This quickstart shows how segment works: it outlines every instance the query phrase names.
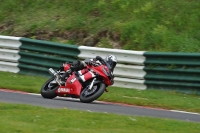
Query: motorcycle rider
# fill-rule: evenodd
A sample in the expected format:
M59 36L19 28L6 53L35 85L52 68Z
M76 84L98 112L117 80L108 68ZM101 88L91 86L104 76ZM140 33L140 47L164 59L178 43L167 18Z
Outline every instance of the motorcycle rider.
M101 58L103 57L97 56L95 58L87 59L83 60L85 61L80 61L78 60L73 62L71 65L70 69L65 72L61 78L61 83L62 85L65 84L66 77L68 77L73 71L77 71L79 76L78 77L79 82L83 83L84 82L96 76L94 72L92 70L88 70L86 67L87 65L98 66L102 65L102 61L103 60L103 62L105 62L107 66L110 70L112 75L113 76L111 80L112 84L114 83L113 79L114 77L113 72L115 67L117 63L117 59L116 56L110 54L106 56L105 59L103 59ZM61 66L60 70L64 70L64 63L63 66Z

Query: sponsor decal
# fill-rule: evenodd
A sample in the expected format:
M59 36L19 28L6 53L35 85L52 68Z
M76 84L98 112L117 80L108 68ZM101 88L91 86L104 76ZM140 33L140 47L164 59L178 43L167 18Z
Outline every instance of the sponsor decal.
M72 78L70 82L73 83L76 79L77 78L73 78L73 80Z
M64 93L69 92L70 92L70 89L68 88L58 88L58 92L60 93L61 92L66 92Z

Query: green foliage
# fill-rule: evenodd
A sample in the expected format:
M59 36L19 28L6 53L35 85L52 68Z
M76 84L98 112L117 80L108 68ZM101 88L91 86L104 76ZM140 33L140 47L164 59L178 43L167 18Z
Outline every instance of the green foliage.
M0 23L5 24L12 21L14 28L12 29L9 28L0 30L0 34L13 35L23 35L23 33L29 31L33 33L38 30L42 30L53 31L58 29L63 31L68 30L73 31L81 28L91 34L98 35L99 32L105 29L113 33L120 33L120 40L123 49L149 51L183 52L200 52L199 45L200 47L200 7L199 0L181 0L177 1L171 0L134 0L130 1L114 0L84 0L80 1L64 0L49 1L45 0L35 0L34 2L31 0L2 0L0 7ZM105 43L109 43L109 38ZM100 39L101 41L106 39Z

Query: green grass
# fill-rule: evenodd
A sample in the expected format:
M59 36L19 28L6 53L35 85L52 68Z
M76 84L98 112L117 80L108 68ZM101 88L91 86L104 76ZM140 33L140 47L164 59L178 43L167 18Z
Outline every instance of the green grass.
M110 87L110 92L108 93L104 93L104 94L99 100L115 102L130 104L141 106L146 106L160 108L170 109L179 110L183 110L193 112L199 112L200 114L200 97L196 95L191 95L183 94L175 92L169 91L171 92L159 90L144 90L144 91L132 89L119 88L115 87Z
M69 110L65 108L58 109L46 108L35 106L16 104L0 103L0 111L1 115L0 124L1 133L46 133L50 132L59 133L93 133L147 133L199 133L200 127L200 123L187 122L175 120L167 119L156 118L146 117L132 116L120 115L104 113L90 112L73 110Z
M146 106L162 108L169 109L181 110L185 111L196 112L200 113L200 97L197 95L188 95L171 91L151 90L153 89L147 90L142 90L128 89L116 87L108 87L109 91L107 94L106 92L97 100L100 100L112 102L116 102L129 104L141 106ZM40 93L40 89L41 87L47 79L47 78L40 77L34 76L36 77L30 76L17 74L5 72L0 72L0 78L1 80L0 84L0 88L4 88L18 90L35 93Z
M47 79L47 78L37 76L33 76L23 75L12 73L4 72L0 72L0 80L1 78L0 87L3 88L12 89L17 90L29 92L34 93L40 93L40 89Z
M184 52L200 52L199 46L200 44L200 7L199 0L181 0L177 1L171 0L130 0L132 1L114 0L109 1L107 0L81 0L77 1L67 0L58 0L49 2L45 0L35 0L34 2L31 0L2 0L0 6L0 34L4 35L19 36L53 41L83 45L83 39L89 36L93 36L97 39L96 46L113 48L113 44L121 45L119 47L123 49L149 51ZM49 35L48 32L56 33ZM69 37L68 33L73 33Z

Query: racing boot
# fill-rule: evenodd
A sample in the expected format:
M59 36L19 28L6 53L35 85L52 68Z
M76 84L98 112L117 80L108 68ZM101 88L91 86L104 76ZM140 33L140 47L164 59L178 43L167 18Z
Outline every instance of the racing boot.
M69 69L61 76L61 82L62 84L66 82L67 78L71 75L72 71L73 70Z
M79 77L77 77L78 81L82 84L85 82Z

